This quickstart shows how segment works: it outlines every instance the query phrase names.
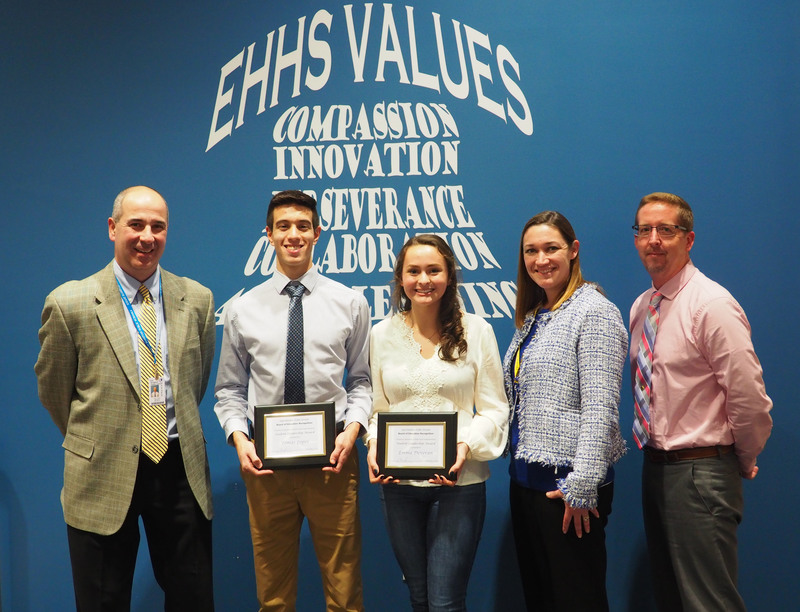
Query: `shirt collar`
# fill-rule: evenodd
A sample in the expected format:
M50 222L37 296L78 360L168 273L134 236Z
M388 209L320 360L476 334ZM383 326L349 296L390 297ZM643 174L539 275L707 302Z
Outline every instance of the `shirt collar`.
M132 304L141 298L139 292L139 287L143 284L147 287L150 292L154 302L158 301L160 282L160 266L157 267L156 272L152 274L149 278L141 282L129 275L120 267L115 259L113 265L115 277L119 282L125 294Z
M283 293L288 284L294 281L300 282L305 288L307 292L312 293L319 278L319 274L315 266L312 265L310 269L300 277L296 279L290 279L276 269L272 277L275 283L275 287L278 293Z
M693 276L697 269L690 260L681 270L665 283L657 290L652 286L653 292L657 291L661 293L666 300L673 300Z

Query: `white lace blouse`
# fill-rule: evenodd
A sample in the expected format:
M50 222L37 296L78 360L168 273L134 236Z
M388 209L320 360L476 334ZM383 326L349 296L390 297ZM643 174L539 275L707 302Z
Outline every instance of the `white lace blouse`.
M503 385L502 367L495 337L491 325L474 314L464 313L463 322L467 344L466 356L454 362L442 361L437 350L429 360L424 358L410 328L406 323L404 314L397 314L376 324L372 330L370 344L370 357L373 391L373 410L366 438L367 442L377 437L377 414L381 412L435 412L458 411L457 441L466 443L470 450L457 484L465 485L483 482L490 476L487 461L500 457L506 445L509 409Z

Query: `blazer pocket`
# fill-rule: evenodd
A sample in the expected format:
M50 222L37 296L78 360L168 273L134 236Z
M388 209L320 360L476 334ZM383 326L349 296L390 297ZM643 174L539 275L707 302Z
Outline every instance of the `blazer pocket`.
M86 459L91 459L94 449L94 441L68 432L61 447L77 455Z

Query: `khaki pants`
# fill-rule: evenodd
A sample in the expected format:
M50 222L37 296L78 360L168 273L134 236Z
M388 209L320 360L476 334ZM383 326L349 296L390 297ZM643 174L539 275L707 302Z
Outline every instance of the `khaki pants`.
M294 612L298 585L299 538L303 519L307 518L322 577L328 612L362 611L363 607L360 561L361 551L361 532L357 495L359 476L358 455L355 447L340 473L324 472L320 468L280 470L273 474L255 477L243 473L250 512L250 523L254 554L256 583L261 612L276 611Z

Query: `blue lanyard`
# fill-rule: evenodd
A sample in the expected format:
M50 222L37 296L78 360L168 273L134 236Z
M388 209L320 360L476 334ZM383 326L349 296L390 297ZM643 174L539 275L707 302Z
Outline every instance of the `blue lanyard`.
M124 290L118 278L115 277L119 288L120 294L125 304L137 331L151 353L154 363L158 362L156 352L150 344L137 316L132 307L131 303ZM163 287L159 281L159 305L163 305Z
M536 314L526 337L522 339L517 348L512 366L512 390L514 403L518 408L519 396L519 373L522 363L524 351L528 349L539 325L543 314L550 311L541 307Z

